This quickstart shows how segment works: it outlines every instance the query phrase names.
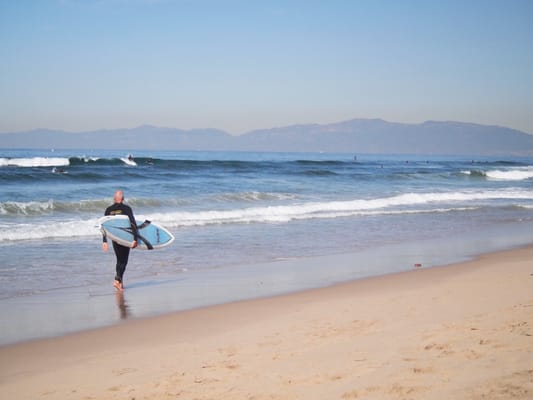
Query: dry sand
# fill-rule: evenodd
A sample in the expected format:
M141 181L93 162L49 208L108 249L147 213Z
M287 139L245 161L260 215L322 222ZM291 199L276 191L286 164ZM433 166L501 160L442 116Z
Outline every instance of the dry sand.
M0 394L5 399L354 399L533 399L533 247L483 256L477 260L459 265L417 270L273 298L235 303L148 319L129 321L117 326L56 338L0 348Z

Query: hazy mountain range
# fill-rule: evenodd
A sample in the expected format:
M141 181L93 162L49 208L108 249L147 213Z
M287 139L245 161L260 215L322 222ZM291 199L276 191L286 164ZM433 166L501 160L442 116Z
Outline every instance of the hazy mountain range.
M298 125L251 131L236 137L224 131L213 129L200 129L186 130L145 125L130 129L120 129L79 132L70 132L42 129L24 132L6 133L0 134L0 148L93 149L148 150L252 151L303 152L382 153L415 154L495 155L533 155L533 135L508 128L469 123L428 121L418 124L393 123L378 119L356 119L332 124L316 124Z

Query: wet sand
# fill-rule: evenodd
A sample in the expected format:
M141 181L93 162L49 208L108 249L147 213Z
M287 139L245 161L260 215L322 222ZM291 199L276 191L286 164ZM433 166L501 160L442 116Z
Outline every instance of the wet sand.
M125 321L119 325L60 337L0 347L0 391L3 397L13 399L376 399L531 399L533 395L533 246L525 248L486 255L474 261L438 268L418 268L408 272L361 280L335 286L271 298L240 302L171 314L161 317Z

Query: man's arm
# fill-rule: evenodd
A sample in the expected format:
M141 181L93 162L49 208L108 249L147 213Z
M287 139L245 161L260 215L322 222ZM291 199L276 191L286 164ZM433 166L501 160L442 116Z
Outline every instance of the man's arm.
M102 240L103 244L102 245L103 251L108 251L108 246L107 239L106 235L104 231L102 231ZM109 208L107 208L104 213L104 217L105 216L109 215Z
M103 243L107 243L107 238L105 232L102 232L103 236ZM104 216L108 216L110 214L109 209L109 207L105 210L104 215Z
M134 239L131 246L133 248L137 247L138 235L138 230L134 216L131 207L127 206L127 214L129 218L134 238Z

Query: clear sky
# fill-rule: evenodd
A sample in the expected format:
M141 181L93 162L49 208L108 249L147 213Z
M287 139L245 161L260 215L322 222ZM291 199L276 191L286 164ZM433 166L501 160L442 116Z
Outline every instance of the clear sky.
M461 0L457 1L343 0L267 0L0 0L0 132L47 128L75 131L105 128L134 127L143 124L182 128L219 128L235 134L258 128L267 128L298 123L328 123L354 118L380 118L397 122L421 122L427 120L453 120L506 126L533 133L533 0Z

